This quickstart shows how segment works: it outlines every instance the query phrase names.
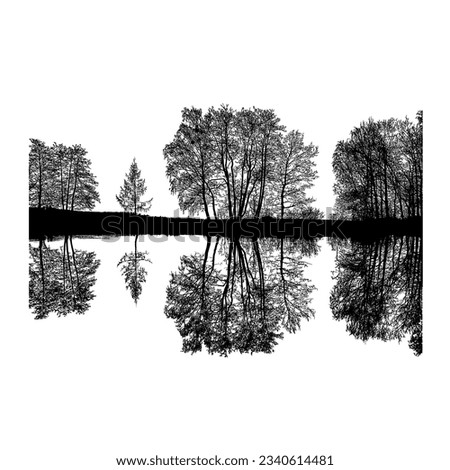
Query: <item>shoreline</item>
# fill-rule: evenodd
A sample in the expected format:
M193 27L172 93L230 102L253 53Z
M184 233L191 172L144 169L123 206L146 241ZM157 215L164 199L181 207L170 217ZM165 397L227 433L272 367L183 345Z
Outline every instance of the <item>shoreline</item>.
M301 238L308 239L322 237L350 238L363 240L378 238L390 235L422 236L422 218L396 219L373 219L357 221L326 219L277 219L269 217L260 218L224 219L177 218L143 215L136 215L124 212L95 212L69 211L49 208L45 209L29 208L29 239L50 238L63 235L108 236L143 235L165 235L169 236L196 235L208 237L221 236L233 239L238 238Z

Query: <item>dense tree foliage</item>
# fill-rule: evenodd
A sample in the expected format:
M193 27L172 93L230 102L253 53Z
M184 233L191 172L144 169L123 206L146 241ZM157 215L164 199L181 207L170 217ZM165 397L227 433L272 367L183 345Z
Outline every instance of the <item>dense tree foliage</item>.
M46 146L44 142L37 139L30 139L29 170L29 201L30 207L51 207L66 210L90 210L94 208L96 202L100 202L99 195L96 189L98 183L90 170L91 161L86 157L87 151L79 145L74 145L70 147L56 143L51 147Z
M164 154L167 164L166 173L169 179L171 192L177 194L181 210L196 214L203 211L207 217L233 218L270 216L281 217L300 217L305 213L311 213L310 205L313 200L306 197L306 190L311 187L316 175L314 159L318 152L317 146L304 144L303 134L297 131L287 133L273 110L251 109L234 110L228 106L222 106L218 109L211 108L204 115L201 109L185 108L182 112L182 122L172 142L165 147Z
M403 120L393 119L378 121L370 119L351 131L350 138L337 144L333 157L333 168L336 180L334 189L337 196L336 210L339 217L356 219L379 218L404 218L422 216L422 143L423 125L422 112L418 111L415 124L406 118Z
M136 214L139 212L146 212L150 209L152 200L142 201L141 199L147 190L145 183L145 179L141 178L141 173L134 157L129 171L125 176L124 183L120 188L119 195L115 195L117 200L124 210Z
M29 246L30 257L29 274L29 305L35 315L36 320L48 317L51 312L55 312L59 316L64 316L70 313L84 314L88 310L90 301L95 297L92 289L96 280L95 275L101 261L97 260L94 252L74 249L72 237L66 236L61 247L54 249L50 248L43 240L39 241L38 247Z
M295 241L268 239L257 241L229 241L217 238L214 244L208 239L204 255L198 254L182 257L178 272L172 273L167 293L165 312L168 317L174 319L178 330L183 338L183 351L193 353L206 348L208 352L224 355L237 351L243 353L263 352L270 353L286 331L293 333L300 328L301 319L310 319L314 313L310 306L310 297L313 287L304 276L305 256L316 254L318 249L315 241L299 240Z
M346 320L347 330L355 337L364 341L369 339L400 340L409 335L409 345L417 356L422 353L422 237L397 237L391 236L368 243L341 241L334 244L338 251L335 276L337 282L331 293L331 309L335 320Z

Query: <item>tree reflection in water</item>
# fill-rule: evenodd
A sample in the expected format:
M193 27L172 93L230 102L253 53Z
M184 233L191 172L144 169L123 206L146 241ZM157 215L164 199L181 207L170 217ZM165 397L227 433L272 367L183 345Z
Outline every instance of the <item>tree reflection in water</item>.
M384 340L402 340L405 336L409 336L409 345L416 355L422 354L422 237L399 237L391 236L368 243L341 241L333 241L337 250L335 278L337 282L331 293L330 303L333 316L336 320L345 320L347 324L347 331L357 338L366 341L371 338Z
M96 281L95 274L100 264L94 252L74 249L71 236L65 236L63 246L53 250L41 239L37 248L30 244L29 249L31 261L29 267L29 305L37 320L45 318L53 311L59 316L71 313L83 314L89 309L89 303L95 296L92 289Z
M272 239L231 241L218 238L214 242L208 237L205 253L182 257L178 272L172 274L167 290L166 315L175 320L176 326L183 338L183 351L195 353L205 347L209 353L228 354L235 351L242 353L264 352L271 353L279 339L283 338L284 330L292 333L299 329L301 320L311 318L314 314L310 306L310 294L314 288L304 276L305 261L301 258L317 254L318 246L314 240L276 240Z
M142 292L142 283L146 282L147 270L140 264L144 262L151 262L147 256L148 252L144 252L138 251L137 247L138 235L135 235L134 250L133 252L127 253L121 258L117 265L120 266L121 272L125 279L125 283L126 287L130 292L132 298L136 304Z

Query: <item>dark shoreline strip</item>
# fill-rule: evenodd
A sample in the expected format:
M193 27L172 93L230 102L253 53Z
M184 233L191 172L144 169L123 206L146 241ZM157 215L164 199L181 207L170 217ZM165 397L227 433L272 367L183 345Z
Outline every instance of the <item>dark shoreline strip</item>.
M330 237L360 239L372 239L390 235L403 235L418 236L422 235L422 218L400 219L373 219L362 221L327 220L319 219L275 219L267 217L259 219L211 219L158 217L117 212L84 212L29 208L29 239L51 238L63 235L105 236L146 235L160 235L175 236L188 235L256 238L272 237L279 238L289 237L304 238Z

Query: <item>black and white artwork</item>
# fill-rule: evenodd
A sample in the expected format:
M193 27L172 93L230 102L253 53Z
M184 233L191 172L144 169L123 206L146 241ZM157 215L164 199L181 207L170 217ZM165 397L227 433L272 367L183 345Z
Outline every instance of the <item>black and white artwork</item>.
M124 254L117 263L131 297L137 305L147 274L148 251L139 250L138 245L152 247L152 237L162 236L189 239L198 250L181 256L177 270L171 272L166 292L165 315L173 321L182 338L182 351L194 353L203 350L225 356L234 353L271 353L287 333L297 333L302 323L316 317L310 301L316 288L305 274L326 243L336 255L332 275L335 285L329 294L332 319L345 322L348 335L361 340L407 341L415 356L422 353L422 298L423 112L418 110L415 120L393 118L376 121L371 118L352 129L348 138L337 142L332 158L334 177L335 206L328 208L327 217L314 203L314 181L317 177L318 146L306 142L300 130L288 131L272 109L244 108L238 111L226 105L204 111L198 108L183 108L181 123L173 139L162 151L169 187L185 217L148 216L153 198L144 201L148 188L134 157L116 198L123 212L95 212L95 203L100 203L98 184L85 149L80 145L47 144L37 139L30 139L29 170L30 240L30 308L37 319L74 313L85 314L94 295L96 274L100 263L94 246L109 240L125 247L134 238L133 250ZM94 251L74 250L73 237L83 237ZM124 295L117 291L100 295Z
M4 382L1 401L5 469L104 469L158 466L261 468L409 469L446 468L444 429L437 431L448 411L443 357L445 322L432 326L447 308L426 287L445 292L446 265L442 256L431 253L444 245L426 222L445 216L445 206L426 202L447 183L426 178L433 173L432 138L437 119L423 61L433 62L442 42L423 28L432 15L437 35L447 36L442 8L401 1L369 6L354 2L216 2L176 0L172 2L26 2L1 6L7 71L3 86L7 128L4 159L14 164L3 171L10 224L8 237L20 232L20 244L3 243L6 260L12 257L14 269L5 268L8 304L1 344ZM436 94L445 75L436 73ZM431 256L437 268L427 268Z

